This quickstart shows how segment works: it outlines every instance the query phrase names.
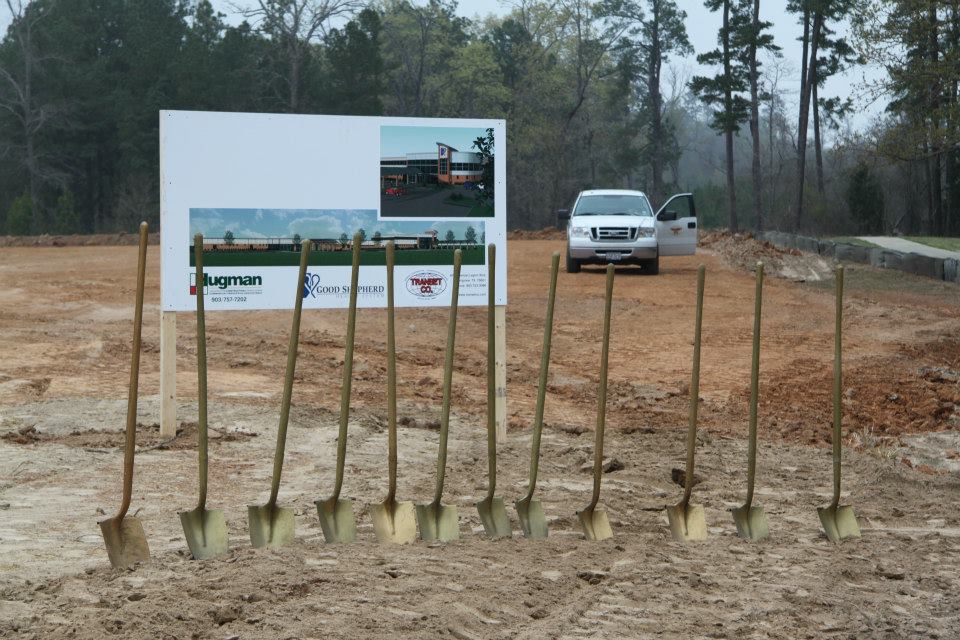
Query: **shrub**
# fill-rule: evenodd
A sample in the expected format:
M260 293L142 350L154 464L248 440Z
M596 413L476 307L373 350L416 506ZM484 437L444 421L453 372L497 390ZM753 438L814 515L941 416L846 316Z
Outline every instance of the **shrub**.
M63 234L71 234L79 232L79 217L75 208L74 196L69 189L65 189L61 195L57 199L55 212L54 229L56 233Z
M29 235L31 232L31 226L33 214L33 209L32 202L28 194L24 194L13 201L7 215L7 233L11 235Z

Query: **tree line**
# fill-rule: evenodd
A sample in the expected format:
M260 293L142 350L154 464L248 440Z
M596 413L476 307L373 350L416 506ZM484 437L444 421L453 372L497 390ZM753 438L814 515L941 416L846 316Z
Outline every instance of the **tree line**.
M960 0L789 0L786 6L796 26L797 41L774 42L758 0L705 0L702 12L716 12L721 22L714 49L694 51L685 28L690 17L672 0L516 0L507 14L469 19L459 16L454 0L259 0L238 5L233 16L216 12L209 0L3 0L12 20L0 44L0 231L17 234L131 231L139 220L159 217L158 112L163 109L506 119L509 226L537 228L555 224L554 212L586 187L642 188L657 206L673 191L694 191L703 224L740 229L776 228L825 233L899 232L960 233L960 118L956 117L960 82ZM856 92L890 103L884 115L860 130L851 127L852 95L824 96L827 79L866 62L884 67L886 75ZM689 76L679 59L693 54L713 75ZM785 87L799 75L798 96Z

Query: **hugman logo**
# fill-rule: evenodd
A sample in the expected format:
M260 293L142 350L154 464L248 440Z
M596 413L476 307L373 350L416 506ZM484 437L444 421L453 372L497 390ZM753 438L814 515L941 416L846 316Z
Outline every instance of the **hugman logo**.
M221 290L225 290L231 287L255 287L262 286L262 276L256 276L218 275L214 276L204 272L203 286L205 295L209 287L214 287ZM196 274L190 274L190 295L196 295Z

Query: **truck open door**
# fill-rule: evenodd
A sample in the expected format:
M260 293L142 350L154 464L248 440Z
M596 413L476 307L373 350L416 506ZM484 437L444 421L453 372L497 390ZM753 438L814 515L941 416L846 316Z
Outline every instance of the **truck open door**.
M694 255L696 251L698 230L694 199L692 193L673 194L656 214L656 224L659 252L660 256Z

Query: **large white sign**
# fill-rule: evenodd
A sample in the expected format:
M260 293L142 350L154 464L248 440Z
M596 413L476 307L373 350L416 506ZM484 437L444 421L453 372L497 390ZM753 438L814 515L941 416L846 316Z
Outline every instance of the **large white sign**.
M397 306L443 306L449 303L453 253L458 247L463 253L459 304L486 305L486 243L497 243L496 285L497 305L506 305L506 212L505 121L494 120L395 118L163 111L160 117L161 217L161 304L164 311L190 311L196 308L195 293L204 290L207 310L292 308L296 291L301 242L310 241L312 249L304 293L304 308L346 307L349 299L351 247L354 233L362 230L358 306L385 306L385 243L392 239L396 245L395 293ZM205 282L196 283L192 246L194 234L203 233Z

